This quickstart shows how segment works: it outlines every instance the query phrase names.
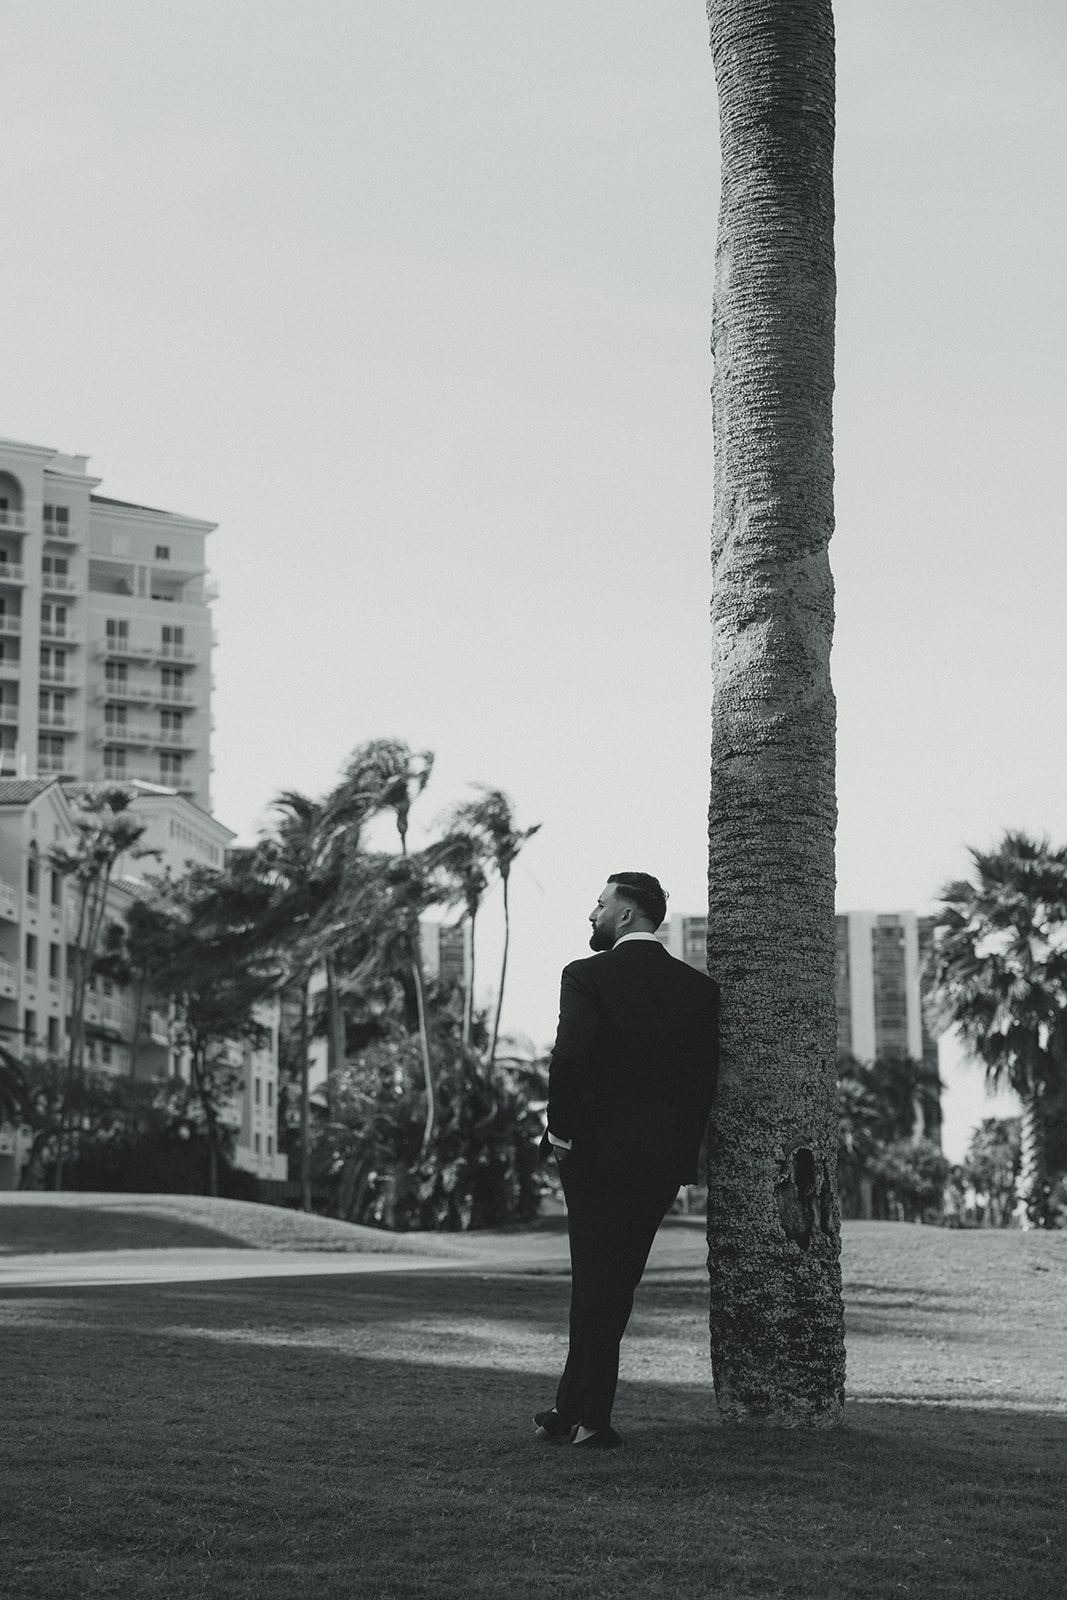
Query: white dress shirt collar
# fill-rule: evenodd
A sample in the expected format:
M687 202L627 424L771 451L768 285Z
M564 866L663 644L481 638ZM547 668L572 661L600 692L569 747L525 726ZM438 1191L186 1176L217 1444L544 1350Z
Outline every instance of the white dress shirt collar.
M636 931L627 934L616 940L612 948L617 949L622 943L633 941L650 941L656 943L661 943L656 934L644 931Z

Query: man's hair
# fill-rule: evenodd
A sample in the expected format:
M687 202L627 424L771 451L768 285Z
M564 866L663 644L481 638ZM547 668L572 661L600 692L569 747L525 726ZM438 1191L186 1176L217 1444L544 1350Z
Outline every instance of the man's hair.
M653 922L654 928L659 928L666 916L668 895L655 877L644 872L623 872L608 876L608 883L615 884L619 894L632 903Z

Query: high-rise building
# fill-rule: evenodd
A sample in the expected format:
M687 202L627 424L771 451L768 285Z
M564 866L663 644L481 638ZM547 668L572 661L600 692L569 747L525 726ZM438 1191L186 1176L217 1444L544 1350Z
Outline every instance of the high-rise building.
M707 973L707 914L696 915L672 913L657 932L657 936L670 953L700 971Z
M937 1068L938 1046L927 1028L923 1014L923 967L931 942L934 917L920 917L912 910L884 912L858 911L840 913L835 917L837 1032L839 1052L863 1061L911 1058Z
M175 790L210 812L211 589L205 564L205 540L214 523L94 494L100 481L86 473L87 457L65 455L46 447L0 440L0 776L53 776L90 781L143 781Z

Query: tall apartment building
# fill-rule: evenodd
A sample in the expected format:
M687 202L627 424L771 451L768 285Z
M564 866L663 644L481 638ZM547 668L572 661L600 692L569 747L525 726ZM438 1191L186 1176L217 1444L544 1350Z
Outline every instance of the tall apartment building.
M65 455L44 447L0 439L0 776L52 775L91 781L141 780L175 790L210 812L211 591L205 564L205 540L213 523L100 496L85 457Z
M140 844L154 852L148 860L131 855L116 864L108 914L121 922L145 871L183 871L189 863L220 867L233 834L210 815L211 590L205 564L205 541L215 524L99 495L85 457L65 455L46 447L0 439L0 1038L19 1053L61 1055L67 1046L69 942L76 917L70 890L49 865L50 846L74 835L70 798L80 782L122 782L135 790L133 805L148 826ZM166 1017L151 1011L138 1019L127 989L97 975L86 1002L87 1059L94 1068L147 1077L188 1077L188 1063L173 1043ZM263 1048L234 1042L228 1054L241 1086L226 1116L234 1131L236 1163L266 1179L285 1178L286 1161L276 1151L278 1007L272 1002L262 1008ZM26 1131L0 1126L0 1187L11 1186L25 1153Z
M938 1048L926 1025L923 1013L923 965L931 944L934 918L919 916L911 910L889 912L857 911L836 914L835 921L837 1053L850 1054L862 1061L911 1058L937 1068ZM657 933L671 953L700 970L706 970L706 916L673 913Z
M886 912L858 911L839 913L835 918L837 1032L839 1053L848 1053L862 1061L912 1058L937 1068L938 1048L923 1019L923 965L930 947L935 919L906 910Z

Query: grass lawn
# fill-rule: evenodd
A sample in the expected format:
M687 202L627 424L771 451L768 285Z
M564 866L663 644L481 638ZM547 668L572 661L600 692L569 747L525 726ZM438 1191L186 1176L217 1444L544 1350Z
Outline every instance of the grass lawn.
M432 1600L452 1596L673 1597L973 1600L1063 1600L1067 1593L1067 1236L948 1231L884 1224L847 1224L844 1239L851 1391L846 1426L830 1434L747 1435L717 1424L706 1353L706 1280L700 1267L656 1269L643 1283L626 1345L616 1418L628 1448L603 1458L533 1444L530 1413L550 1401L565 1347L566 1276L551 1271L486 1274L476 1270L64 1290L14 1289L0 1297L4 1387L0 1495L0 1594L7 1600L343 1600Z

